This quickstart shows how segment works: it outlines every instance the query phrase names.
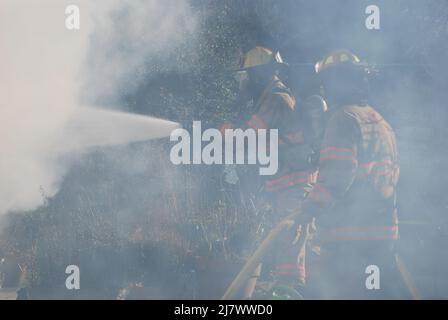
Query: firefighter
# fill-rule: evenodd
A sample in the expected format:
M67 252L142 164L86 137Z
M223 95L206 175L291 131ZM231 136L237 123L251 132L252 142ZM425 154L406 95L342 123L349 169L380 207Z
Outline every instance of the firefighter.
M354 298L394 298L400 296L400 279L394 263L394 245L398 237L398 220L396 208L396 187L399 175L399 166L395 135L390 125L367 101L369 68L355 55L347 50L338 50L328 55L316 64L315 70L322 84L322 91L329 108L325 132L320 151L319 170L316 184L302 204L302 214L295 222L304 225L316 218L317 232L315 239L320 246L320 256L317 263L310 268L310 283L314 293L314 298L337 299Z
M279 71L285 64L280 54L267 48L258 46L247 52L242 62L241 68L238 72L240 85L241 95L249 98L249 103L244 105L246 117L241 116L238 123L225 123L221 129L223 136L225 129L232 128L251 129L278 129L279 142L278 147L279 168L276 174L267 178L263 183L263 187L266 197L270 199L275 212L277 221L297 209L304 197L306 187L315 180L317 164L312 162L313 143L306 143L305 137L314 137L320 133L305 135L304 128L314 122L318 122L325 108L323 101L315 97L311 98L309 104L298 104L291 91L279 77ZM305 251L304 238L307 232L300 232L301 241L296 241L296 245L289 245L295 240L286 236L279 241L274 259L275 263L264 270L273 270L275 282L294 285L300 285L305 283ZM251 298L257 279L263 269L260 264L248 282L243 298ZM302 116L307 109L314 110L308 113L309 117ZM320 126L309 126L310 131Z

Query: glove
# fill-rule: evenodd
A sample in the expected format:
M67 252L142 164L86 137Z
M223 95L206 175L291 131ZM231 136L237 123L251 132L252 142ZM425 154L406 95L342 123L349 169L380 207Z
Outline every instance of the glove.
M224 168L224 181L229 184L234 185L236 185L239 181L239 179L238 174L236 169L236 165L225 165Z

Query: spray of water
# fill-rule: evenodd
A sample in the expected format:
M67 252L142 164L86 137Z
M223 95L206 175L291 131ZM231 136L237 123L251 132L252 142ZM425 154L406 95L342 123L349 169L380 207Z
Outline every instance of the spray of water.
M168 136L174 129L178 127L178 123L140 115L90 108L79 108L70 118L62 131L62 138L64 142L62 151L71 151L82 150L89 147L123 144L160 138Z

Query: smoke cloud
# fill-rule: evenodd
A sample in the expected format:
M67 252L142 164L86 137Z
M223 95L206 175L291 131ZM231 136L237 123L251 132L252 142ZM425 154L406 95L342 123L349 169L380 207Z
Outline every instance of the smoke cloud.
M89 147L93 144L89 135L95 136L97 146L104 143L97 137L117 128L103 121L102 131L94 131L95 119L102 120L105 113L90 111L79 107L102 100L113 103L119 89L134 88L143 74L141 68L143 64L156 59L161 63L195 28L195 20L185 1L145 1L142 7L142 1L80 1L48 0L42 1L0 0L0 44L1 48L0 71L0 151L0 215L13 211L31 210L43 204L46 197L55 195L72 158L78 153L62 157L70 145L69 151L81 151L85 141ZM148 120L152 127L147 133L141 132L129 133L129 142L146 138L165 136L177 124L127 115L125 121L138 121L141 129ZM65 10L68 5L77 5L80 10L80 30L68 30L65 23L67 16ZM119 113L108 114L110 121L120 117ZM127 141L115 141L109 139L103 144L122 143ZM164 131L155 133L159 125ZM120 125L118 130L125 133Z

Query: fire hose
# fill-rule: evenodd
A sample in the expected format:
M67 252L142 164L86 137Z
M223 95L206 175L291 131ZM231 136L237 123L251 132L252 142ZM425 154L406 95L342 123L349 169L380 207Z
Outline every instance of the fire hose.
M295 218L300 214L300 210L288 216L284 219L273 229L270 232L267 236L258 247L253 254L247 261L241 270L232 282L221 299L224 300L228 300L234 298L236 294L241 288L244 283L248 280L251 274L261 261L263 257L266 253L271 247L275 240L281 235L283 231L292 227L295 223Z
M235 297L243 285L249 278L254 270L271 247L275 240L281 235L283 231L290 228L295 224L295 220L301 212L299 211L288 216L284 219L273 229L270 232L247 261L241 270L232 282L221 299L224 300L229 300ZM419 296L414 282L402 259L396 254L395 258L398 271L407 288L410 292L413 299L418 300ZM301 241L306 241L306 236L305 238Z

